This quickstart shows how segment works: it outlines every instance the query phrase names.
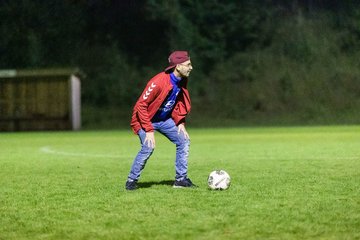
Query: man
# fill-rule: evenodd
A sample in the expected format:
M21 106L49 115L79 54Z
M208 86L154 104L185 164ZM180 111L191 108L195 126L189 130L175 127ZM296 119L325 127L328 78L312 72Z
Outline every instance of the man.
M177 188L188 187L196 187L187 176L190 139L185 127L185 118L190 111L191 107L191 103L187 87L188 77L192 69L190 58L187 51L175 51L169 55L169 65L164 72L159 73L150 80L134 106L131 122L132 131L140 137L141 148L134 160L125 185L126 190L133 190L137 189L137 182L144 167L154 150L155 146L154 130L160 132L176 145L176 154L175 167L176 173L173 187Z

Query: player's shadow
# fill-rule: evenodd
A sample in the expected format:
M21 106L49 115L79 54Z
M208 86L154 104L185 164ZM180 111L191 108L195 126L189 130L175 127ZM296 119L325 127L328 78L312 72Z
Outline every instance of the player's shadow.
M156 181L147 182L139 182L138 185L139 188L149 188L155 185L161 185L172 186L174 184L174 180L164 180L162 181L154 182Z

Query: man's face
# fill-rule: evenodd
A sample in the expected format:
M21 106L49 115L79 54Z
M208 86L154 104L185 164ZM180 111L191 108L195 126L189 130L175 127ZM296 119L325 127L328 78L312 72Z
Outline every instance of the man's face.
M176 69L180 76L183 77L188 77L193 68L190 60L186 61L180 64L177 64Z

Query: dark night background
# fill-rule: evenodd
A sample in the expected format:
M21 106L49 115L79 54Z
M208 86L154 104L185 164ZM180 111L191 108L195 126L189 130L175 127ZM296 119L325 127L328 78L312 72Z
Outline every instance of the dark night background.
M288 1L262 0L246 1L242 0L232 1L208 0L204 1L178 0L125 0L121 1L99 0L65 0L61 1L19 0L0 0L0 69L17 69L77 67L82 80L83 124L85 128L121 127L128 126L132 107L149 78L167 67L167 56L174 50L189 50L194 67L189 86L194 107L189 120L195 126L294 124L356 124L360 122L360 60L360 10L358 1L324 0Z

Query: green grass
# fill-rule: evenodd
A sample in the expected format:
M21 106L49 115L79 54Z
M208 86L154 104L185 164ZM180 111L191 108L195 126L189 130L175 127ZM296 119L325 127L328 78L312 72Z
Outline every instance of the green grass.
M212 129L188 129L191 136L191 147L189 163L189 177L199 185L199 189L174 189L170 186L174 177L174 161L175 149L165 138L157 134L157 148L148 163L141 177L139 190L132 192L124 191L124 184L134 156L138 150L138 138L129 131L50 132L40 133L0 133L0 239L184 239L360 239L360 126L336 126L330 127L246 128ZM231 188L226 191L211 191L207 189L207 176L213 169L225 169L232 177Z

